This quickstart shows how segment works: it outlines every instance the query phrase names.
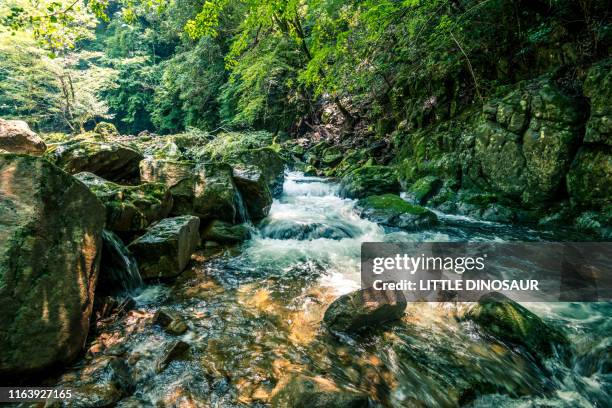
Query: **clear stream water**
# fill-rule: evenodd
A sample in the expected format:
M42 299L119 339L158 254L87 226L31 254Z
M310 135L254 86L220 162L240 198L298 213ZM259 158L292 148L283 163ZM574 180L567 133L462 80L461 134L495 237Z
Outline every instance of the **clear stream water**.
M361 338L333 338L320 325L325 308L339 295L358 288L360 247L362 242L555 240L566 238L554 233L474 221L467 218L441 215L443 222L438 228L413 233L387 230L356 215L353 200L339 198L337 184L291 171L286 177L283 194L273 205L269 217L256 228L254 237L239 248L211 248L196 254L194 264L173 283L146 286L136 298L137 309L114 321L98 323L98 335L89 342L87 355L57 382L76 391L75 405L87 406L109 393L110 374L97 375L97 368L114 355L127 362L130 386L118 407L152 406L201 407L265 406L275 387L295 372L324 377L341 386L368 392L372 406L414 407L612 407L612 308L610 304L539 303L525 305L547 321L563 329L571 339L573 352L538 363L530 355L485 334L474 324L459 318L467 305L455 304L410 304L402 324L393 324ZM162 306L174 309L184 317L190 329L182 336L172 336L150 323L154 312ZM167 364L159 365L168 347L178 339L190 344L190 351ZM114 373L115 385L126 380Z

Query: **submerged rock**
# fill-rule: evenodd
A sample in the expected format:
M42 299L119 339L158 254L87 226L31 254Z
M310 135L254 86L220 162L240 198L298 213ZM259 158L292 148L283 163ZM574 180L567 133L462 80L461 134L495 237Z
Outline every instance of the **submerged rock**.
M467 317L480 325L483 329L499 339L522 345L537 356L548 356L552 354L554 344L566 344L567 340L563 333L545 323L537 316L519 304L502 294L494 292L482 296L475 307L468 312Z
M143 230L150 224L167 216L172 208L172 196L166 186L160 183L148 183L136 186L125 186L113 183L88 172L82 172L74 176L84 183L102 202L106 208L106 225L108 229L117 232L135 232Z
M219 244L226 244L231 245L243 242L251 237L251 231L248 226L244 225L245 224L235 225L229 224L218 220L214 220L205 229L202 234L202 240L215 242Z
M356 210L361 217L366 218L383 225L388 226L411 230L423 229L437 224L437 216L432 212L423 207L411 204L394 194L386 194L384 195L367 197L358 201L356 205Z
M145 279L174 277L180 274L185 268L199 243L199 218L192 216L182 216L164 219L148 229L146 233L131 243L128 248L134 255L138 262L141 275Z
M189 328L180 314L167 308L161 308L154 314L153 319L153 323L163 328L167 332L171 334L178 335L184 334Z
M349 293L342 296L335 300L327 309L324 316L323 323L332 331L351 333L378 326L386 322L401 319L407 306L407 302L403 292L387 290L381 291L368 288Z
M275 408L293 408L297 407L320 408L368 408L368 398L367 394L357 391L351 389L341 388L332 381L322 377L314 377L301 374L296 374L276 392L272 395L271 405Z
M48 150L45 156L57 165L72 174L83 172L90 172L96 175L112 181L132 180L138 178L139 172L139 162L143 159L143 155L132 147L116 142L109 142L81 140L77 140L54 146Z
M355 238L360 232L358 228L351 224L340 220L333 220L336 222L328 223L317 222L305 223L283 219L268 219L263 222L260 228L261 236L274 239L281 239L310 240L322 238L328 239L339 240L346 238Z
M169 344L166 348L163 355L156 365L156 371L159 373L165 369L172 361L183 358L187 354L190 349L190 345L184 341L178 340Z
M95 196L81 183L44 159L26 155L0 154L0 352L0 374L14 375L47 369L55 365L68 363L76 357L83 347L88 331L98 273L104 223L104 207Z
M386 166L378 166L368 165L359 168L349 173L341 179L340 192L341 196L351 198L361 198L372 195L378 195L388 193L399 193L400 186L394 169Z
M44 141L34 132L30 129L26 122L18 120L5 120L0 118L0 149L12 153L19 153L35 155L41 155L46 151L47 147Z
M258 221L266 217L269 213L273 200L265 176L258 166L239 166L233 168L233 178L235 183L243 198L249 217L253 221Z

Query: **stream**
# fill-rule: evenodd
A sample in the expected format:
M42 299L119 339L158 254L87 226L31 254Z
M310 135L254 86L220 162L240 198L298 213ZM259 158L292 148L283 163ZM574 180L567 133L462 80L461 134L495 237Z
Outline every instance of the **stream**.
M337 183L291 171L285 177L283 195L274 202L269 216L254 228L254 237L238 248L210 247L195 254L193 264L173 283L148 285L135 296L136 309L115 320L98 322L97 337L89 340L86 355L55 383L75 390L74 406L89 406L110 392L122 393L118 407L155 406L207 407L266 406L276 385L295 372L324 377L339 385L368 392L372 406L407 407L449 407L461 405L476 407L610 407L612 388L612 332L611 305L603 303L537 303L524 305L547 321L564 330L572 342L573 353L538 362L528 354L487 335L471 322L458 319L467 305L449 303L409 305L402 324L389 325L367 336L339 338L330 336L320 325L325 308L339 295L359 288L360 246L362 242L441 241L523 241L571 239L565 234L476 221L468 218L438 214L442 222L438 227L413 233L390 230L358 217L353 209L355 200L339 198ZM190 330L181 336L172 336L150 322L155 311L163 306L183 315ZM161 364L169 346L178 339L189 345L189 352ZM111 375L99 368L117 356L124 364Z

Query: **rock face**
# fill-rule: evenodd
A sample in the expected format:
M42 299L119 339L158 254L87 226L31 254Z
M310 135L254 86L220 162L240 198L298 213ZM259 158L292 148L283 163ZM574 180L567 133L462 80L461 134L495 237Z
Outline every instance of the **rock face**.
M55 146L47 152L46 157L60 167L72 174L86 171L109 180L114 181L131 180L138 177L139 173L139 162L143 159L143 155L138 151L131 147L120 143L112 142L81 140L76 140Z
M328 308L325 313L323 322L332 331L351 333L378 326L383 323L390 321L401 319L407 306L407 301L401 291L377 291L372 288L368 288L349 293L342 296L335 300Z
M368 398L366 394L354 390L344 389L337 386L334 382L322 377L313 377L300 374L296 374L287 383L274 394L271 401L272 407L279 408L310 407L308 408L368 408Z
M152 158L148 158L140 162L140 177L142 182L157 182L165 184L171 192L173 199L173 204L172 213L175 215L190 214L193 206L194 190L193 169L194 163L185 161L165 160Z
M612 204L612 148L598 148L585 146L580 149L573 162L567 178L567 186L572 204L580 208L586 208L599 209Z
M117 232L135 232L144 230L150 224L167 216L172 208L172 196L166 186L160 183L149 183L136 186L123 186L106 180L91 173L83 172L74 176L85 184L100 200L106 206L106 223L107 229Z
M563 344L568 342L562 333L544 323L540 318L522 306L501 294L493 292L483 296L475 307L468 313L467 317L475 321L485 330L500 339L509 341L516 344L524 345L530 351L538 356L551 356L553 344Z
M501 99L490 101L484 108L484 118L476 130L475 157L479 162L479 171L486 190L500 192L527 205L537 205L556 198L563 185L565 176L580 141L580 124L584 117L580 102L562 93L556 85L547 81L535 81L517 89Z
M364 166L351 172L341 179L341 183L340 192L341 196L351 198L362 198L371 195L378 195L388 193L399 193L400 186L394 169L386 166Z
M270 210L273 200L265 177L263 173L258 167L252 166L238 166L233 169L233 178L236 185L241 194L249 216L252 221L258 221L266 217Z
M145 279L162 278L168 278L177 276L184 270L188 263L199 242L199 220L196 216L186 216L164 219L153 226L143 235L130 244L128 248L134 255L138 262L141 276Z
M26 122L17 120L8 120L0 119L0 149L13 153L21 153L35 155L42 155L46 150L46 145L42 139L34 132L29 127Z
M437 224L437 216L432 212L423 207L411 204L394 194L386 194L378 196L369 196L358 201L355 208L361 217L366 218L383 225L388 226L411 230L421 229L433 226Z
M46 160L29 156L6 154L0 156L0 348L0 375L33 372L68 362L77 356L84 344L87 335L98 271L102 243L101 235L104 224L104 206L85 186Z
M584 94L589 98L591 107L590 112L590 117L587 123L584 141L587 143L600 143L612 146L612 107L610 103L612 96L612 57L600 63L595 65L588 71L584 86Z

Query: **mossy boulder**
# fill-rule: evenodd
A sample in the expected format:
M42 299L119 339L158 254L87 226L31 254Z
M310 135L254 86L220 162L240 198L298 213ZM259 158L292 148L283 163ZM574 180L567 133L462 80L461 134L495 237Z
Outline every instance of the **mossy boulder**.
M602 143L612 146L612 107L610 103L612 99L612 58L609 58L591 67L588 72L584 84L584 93L589 99L591 108L590 111L590 117L587 123L584 139L585 143Z
M384 290L376 290L372 288L368 288L349 293L342 296L335 300L326 310L323 321L324 325L333 332L353 333L377 327L386 322L401 319L407 306L407 302L403 292L399 291Z
M2 154L0 160L0 375L20 376L68 363L78 356L85 342L88 331L98 273L102 241L101 235L105 220L103 204L83 184L44 159L26 155Z
M41 155L46 151L47 147L45 143L36 133L31 130L26 122L18 120L5 120L0 118L0 149L12 153L19 153L35 155Z
M366 165L355 170L346 175L341 179L340 188L340 192L341 196L349 198L361 198L373 195L378 195L388 193L398 193L400 188L396 173L394 169L386 166Z
M238 225L234 225L223 222L224 221L214 220L204 230L201 236L203 241L208 241L223 244L231 245L243 242L251 237L251 231L249 227L243 224Z
M197 164L189 161L166 160L149 158L141 162L140 167L141 180L164 183L170 190L174 203L171 213L173 215L195 215L206 221L217 219L231 223L243 222L247 215L245 211L241 196L234 182L233 171L229 165L219 162Z
M82 140L76 140L54 146L47 151L45 157L69 173L74 174L85 171L93 173L108 180L118 182L138 179L139 173L139 162L143 159L143 155L132 147L120 143Z
M197 217L187 215L178 217L164 219L148 229L146 233L131 243L128 248L137 259L141 275L144 279L165 278L175 277L185 269L193 253L199 244L200 237L198 231L200 222Z
M100 122L95 125L93 132L98 134L105 138L109 138L118 136L120 135L118 130L117 129L114 124L107 122Z
M573 224L577 230L593 234L604 240L608 240L612 239L612 205L600 211L586 211L577 216Z
M438 178L434 176L426 176L418 180L410 186L406 193L406 199L410 202L414 204L422 205L426 204L429 200L435 196L442 186L442 181Z
M367 394L351 389L342 388L330 380L323 377L315 376L315 377L302 374L295 374L283 383L279 384L279 388L274 392L271 401L272 408L293 408L297 407L320 408L368 408L368 398Z
M532 312L500 293L492 292L481 297L477 304L468 312L467 317L479 324L481 328L500 340L524 346L537 357L546 357L551 355L555 344L563 345L567 344L567 340L563 333L547 324Z
M579 151L574 160L567 176L567 187L572 204L580 208L598 209L612 204L612 148L594 147L583 146Z
M284 175L285 163L277 151L269 147L246 150L238 152L229 156L227 162L232 165L258 166L260 169L268 185L270 192L276 197L281 194L284 180Z
M356 204L356 210L361 217L366 218L386 226L394 227L411 230L417 230L437 225L437 216L429 210L421 206L410 204L397 195L391 194L377 196L370 196L360 200Z
M333 167L340 163L344 157L344 153L339 146L332 146L322 150L321 155L320 162L323 167Z
M143 230L152 223L166 217L172 208L172 196L169 190L163 183L148 183L136 186L124 186L108 181L89 172L82 172L74 176L86 185L100 200L106 206L106 225L108 229L117 232L135 232Z
M253 221L259 221L268 215L272 204L273 198L264 175L259 166L252 166L238 165L233 168L233 179L241 195L247 210L249 218Z
M565 177L580 139L580 128L584 118L585 109L581 101L565 94L553 82L546 80L538 80L521 84L513 91L501 99L495 99L488 102L483 109L483 118L476 130L474 156L468 157L472 162L464 164L465 169L479 162L479 169L471 173L482 179L475 183L483 189L498 192L527 206L544 206L548 202L555 200L562 191Z

